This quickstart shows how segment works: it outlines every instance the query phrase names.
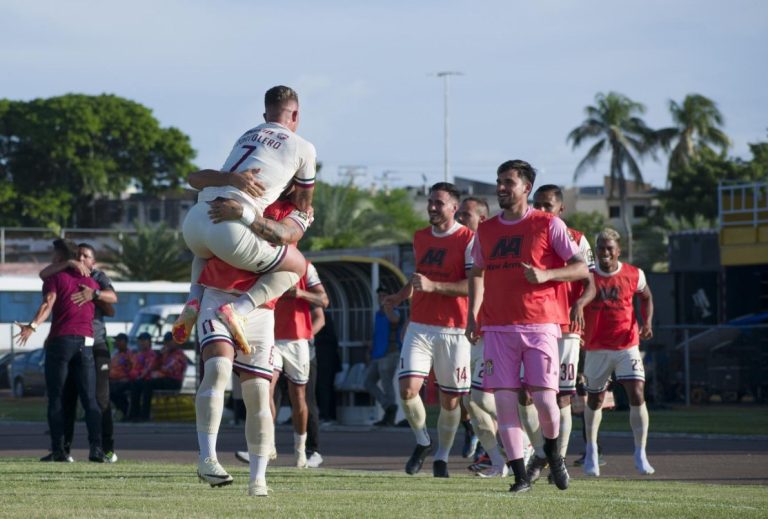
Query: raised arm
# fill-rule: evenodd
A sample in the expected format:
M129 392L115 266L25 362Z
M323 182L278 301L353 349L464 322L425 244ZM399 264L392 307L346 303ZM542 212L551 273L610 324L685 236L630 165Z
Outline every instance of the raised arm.
M43 280L68 268L73 268L79 271L84 276L90 276L90 270L81 262L73 259L65 261L51 264L42 269L39 274L39 277Z

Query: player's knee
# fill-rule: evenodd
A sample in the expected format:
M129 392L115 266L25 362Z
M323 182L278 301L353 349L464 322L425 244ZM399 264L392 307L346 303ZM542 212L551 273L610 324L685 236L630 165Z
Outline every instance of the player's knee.
M557 400L558 408L563 409L571 405L571 396L572 395L569 394L565 395L558 395Z
M204 361L204 375L197 393L206 396L222 395L222 396L231 377L233 365L231 360L225 357L217 356Z

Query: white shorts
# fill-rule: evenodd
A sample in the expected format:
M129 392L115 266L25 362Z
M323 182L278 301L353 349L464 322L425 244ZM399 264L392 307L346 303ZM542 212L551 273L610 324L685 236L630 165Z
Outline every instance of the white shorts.
M470 362L472 375L471 382L471 386L472 390L484 390L483 384L483 380L485 369L485 364L483 352L484 352L484 344L483 339L481 336L477 343L471 346L471 350Z
M309 342L305 339L297 340L279 340L275 342L274 369L281 372L292 382L297 385L304 385L308 383L310 370L310 359Z
M405 334L400 359L399 379L411 377L428 378L430 369L434 367L437 384L443 392L461 394L468 392L471 384L470 353L471 344L463 334L457 333L444 333L442 328L416 323L410 323Z
M612 372L615 371L617 381L628 380L636 380L645 381L643 360L637 345L628 349L620 350L588 350L586 354L584 372L586 380L586 388L588 392L597 393L605 391Z
M235 351L235 357L233 365L236 370L245 371L266 379L271 380L273 368L274 322L274 311L266 308L258 308L248 314L245 329L246 336L251 347L251 354L249 355L236 348L229 329L222 323L216 315L216 311L221 305L234 302L239 296L235 294L224 292L211 288L206 288L201 303L200 313L196 324L200 345L201 352L208 345L214 342L224 342L232 345Z
M208 212L209 207L207 203L197 203L188 212L183 223L183 236L187 245L196 257L207 259L215 255L228 264L247 271L257 273L265 273L277 267L284 258L287 252L287 247L274 245L258 237L247 227L239 221L227 221L215 224L210 219Z
M576 390L576 381L580 344L580 336L577 334L565 333L558 341L558 346L560 363L559 392L566 394L573 394Z

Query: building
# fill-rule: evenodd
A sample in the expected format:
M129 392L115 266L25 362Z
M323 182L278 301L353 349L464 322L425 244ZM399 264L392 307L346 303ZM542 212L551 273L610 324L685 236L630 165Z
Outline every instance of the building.
M614 192L612 197L610 191L610 177L605 176L603 186L592 186L572 187L564 190L565 218L572 212L578 212L589 213L596 212L608 218L610 226L622 228L622 210L621 201L618 196L618 186L614 186ZM658 190L649 184L643 184L628 180L626 184L627 194L627 206L629 213L629 220L632 225L640 223L659 205L658 196Z

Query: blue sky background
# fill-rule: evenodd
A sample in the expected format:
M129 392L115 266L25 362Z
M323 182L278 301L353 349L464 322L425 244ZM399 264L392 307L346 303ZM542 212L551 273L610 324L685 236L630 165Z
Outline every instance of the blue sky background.
M443 83L430 74L444 69L465 72L451 86L451 165L454 174L493 182L497 164L512 157L526 159L539 168L542 181L570 185L574 168L588 148L572 151L565 136L583 120L583 107L593 102L596 92L618 91L647 106L646 121L657 128L671 124L666 104L695 91L715 100L726 117L726 131L734 141L733 155L748 157L747 143L768 139L768 3L760 0L596 1L391 1L377 4L347 1L284 2L177 0L90 1L6 0L0 4L0 97L25 100L69 93L113 93L149 106L163 126L175 126L190 135L200 167L220 167L238 135L261 120L263 91L276 84L292 85L300 93L303 119L299 132L314 143L324 164L322 179L335 182L340 165L366 165L369 178L357 181L365 186L386 170L393 170L398 184L420 184L422 173L432 182L442 179ZM647 180L662 187L665 179L665 160L657 164L647 160L642 167ZM584 176L580 185L600 183L605 166Z

